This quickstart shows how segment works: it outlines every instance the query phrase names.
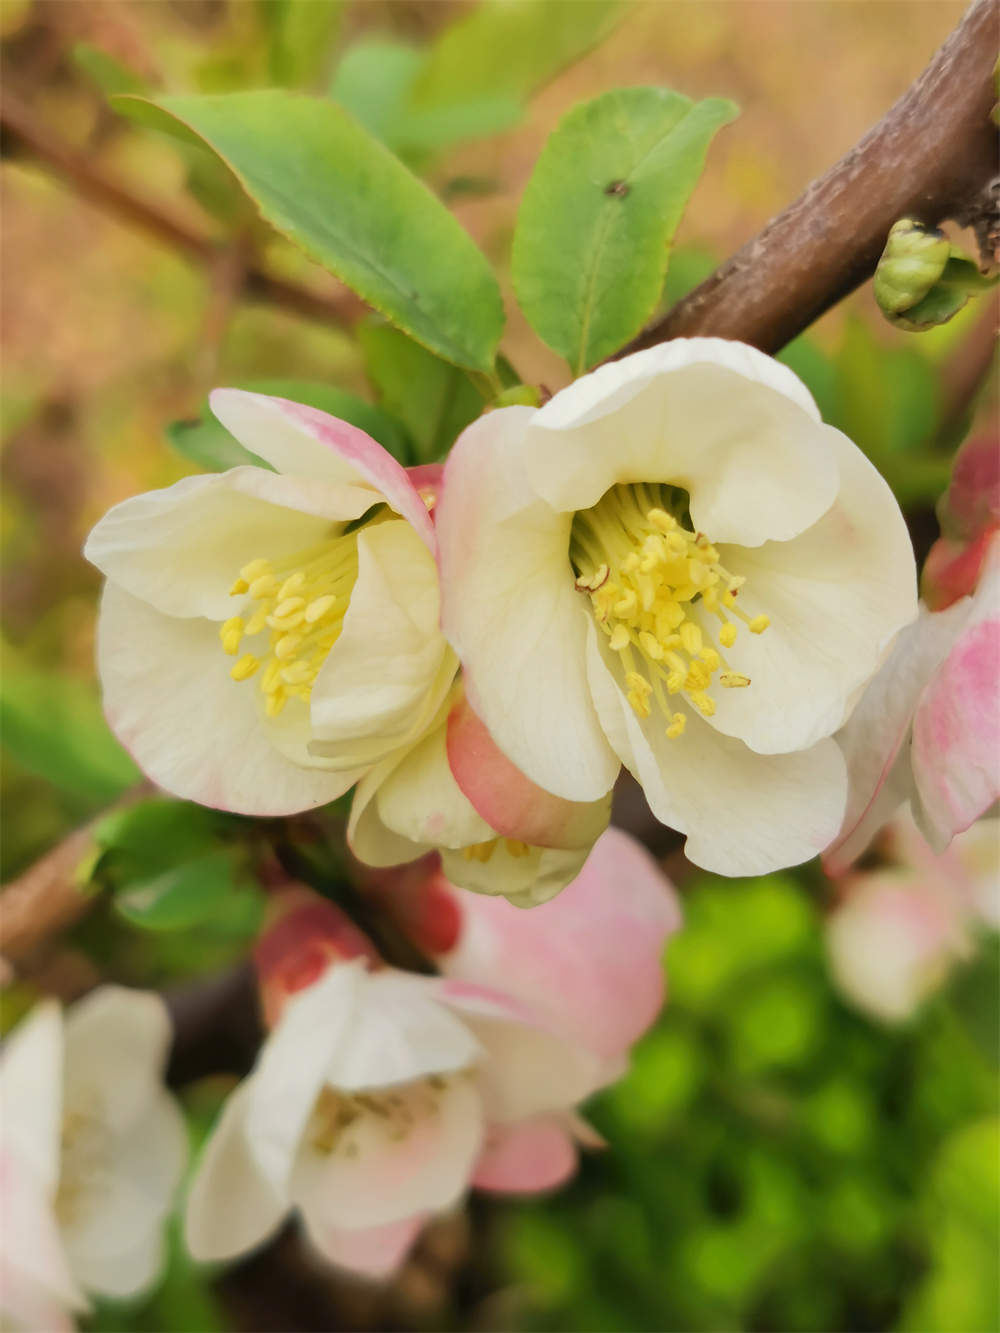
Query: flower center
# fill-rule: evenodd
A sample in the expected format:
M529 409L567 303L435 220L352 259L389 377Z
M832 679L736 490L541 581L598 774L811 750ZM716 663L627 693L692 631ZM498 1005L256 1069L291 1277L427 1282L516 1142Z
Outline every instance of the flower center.
M95 1198L108 1188L112 1158L110 1133L100 1114L100 1106L95 1095L85 1104L65 1111L61 1125L60 1178L54 1207L56 1215L63 1225L69 1225L78 1217L95 1206Z
M476 844L468 845L462 849L463 858L470 861L474 860L486 864L492 857L501 842L499 837ZM531 849L529 845L520 840L510 839L502 839L509 854L516 859L528 855Z
M224 651L238 659L230 673L234 681L244 681L258 674L267 716L276 717L292 697L308 704L313 684L325 659L339 637L358 571L357 532L362 524L382 521L381 515L345 530L340 524L336 534L315 545L273 561L259 556L243 566L229 592L233 596L249 596L251 607L223 622L219 631ZM240 652L244 639L255 640L250 651Z
M667 720L666 736L674 739L685 731L686 715L673 709L669 697L681 693L705 716L712 716L717 706L708 691L714 680L725 689L749 687L750 678L731 669L721 650L735 644L739 620L753 633L760 634L770 625L767 615L747 616L735 602L745 579L730 573L722 564L718 552L705 535L689 529L687 492L664 484L619 484L609 490L593 508L576 513L571 530L570 559L576 573L576 588L589 597L598 627L608 636L610 648L621 657L629 704L640 718L650 717L654 702ZM717 646L711 642L703 622L710 616L718 619Z
M394 1088L347 1092L325 1085L315 1105L307 1132L312 1151L324 1156L339 1154L349 1157L357 1156L360 1149L358 1133L361 1122L367 1119L378 1123L390 1141L397 1142L407 1137L422 1120L438 1113L441 1097L449 1085L449 1076L434 1074L407 1085Z

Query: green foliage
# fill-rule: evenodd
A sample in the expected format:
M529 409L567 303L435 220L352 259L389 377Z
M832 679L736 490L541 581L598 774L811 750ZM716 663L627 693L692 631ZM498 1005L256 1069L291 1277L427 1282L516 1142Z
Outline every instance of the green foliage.
M269 65L270 82L287 88L308 88L319 80L326 71L343 13L343 0L263 0L261 8L270 32Z
M413 104L413 89L426 58L419 48L385 38L374 38L356 43L341 60L330 86L330 94L379 140L409 163L419 165L427 155L466 140L481 138L506 130L521 120L521 104L511 96L482 96L455 104L422 106Z
M146 82L125 65L99 47L87 42L78 42L73 47L71 53L72 62L93 84L106 97L121 94L132 94L144 91Z
M108 730L93 685L58 673L34 670L5 660L0 708L0 725L4 748L23 768L80 802L81 807L95 809L117 797L140 776L135 765Z
M516 0L487 0L444 32L431 50L415 88L415 103L425 107L453 105L506 96L520 101L604 38L622 13L617 0Z
M940 229L927 227L914 218L904 218L893 225L873 280L873 291L879 308L889 322L906 331L921 332L950 320L966 303L972 293L989 289L997 280L984 277L973 262L952 244Z
M413 442L414 461L423 463L442 458L463 428L478 416L483 406L483 398L462 371L437 357L401 332L380 321L368 320L359 327L358 338L364 355L367 374L377 392L381 406L404 424Z
M499 288L485 258L446 208L387 149L336 104L273 90L210 96L120 100L137 119L205 142L230 168L267 221L358 292L361 297L430 350L459 365L482 372L491 372L504 318Z
M412 461L406 434L397 421L374 405L338 387L308 381L267 379L245 381L235 386L256 392L284 398L314 407L353 424L368 433L406 466ZM167 427L167 438L174 449L206 471L221 471L243 465L270 466L240 445L215 417L206 401L197 420L174 422Z
M519 303L536 331L579 374L618 349L641 328L661 297L671 241L702 169L714 133L738 114L733 103L716 98L699 102L660 88L634 88L609 92L572 109L549 138L523 196L513 245L512 274Z
M135 881L114 896L114 909L130 923L143 929L159 931L188 929L214 916L236 889L236 869L232 856L225 851L219 850L180 864L149 879Z
M947 998L927 1011L920 1025L892 1032L866 1022L834 1001L825 973L821 916L810 899L808 871L737 882L702 875L685 894L685 928L669 942L666 963L671 998L655 1029L635 1048L630 1073L586 1108L610 1150L586 1156L575 1184L551 1199L511 1207L503 1230L504 1278L523 1294L521 1308L506 1326L536 1330L695 1331L729 1329L827 1330L831 1329L980 1330L995 1327L998 1173L995 1067L961 1034Z

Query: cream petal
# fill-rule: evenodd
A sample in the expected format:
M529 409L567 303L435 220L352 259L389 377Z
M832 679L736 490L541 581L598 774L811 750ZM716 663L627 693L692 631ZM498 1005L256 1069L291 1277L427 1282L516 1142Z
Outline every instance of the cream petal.
M44 1000L35 1006L7 1037L0 1052L0 1124L2 1128L4 1149L26 1168L45 1194L53 1197L59 1180L64 1046L62 1013L56 1000Z
M548 1115L511 1126L494 1128L489 1131L485 1148L477 1163L472 1183L476 1188L498 1192L528 1194L555 1188L564 1183L574 1174L577 1166L577 1153L575 1143L562 1118Z
M500 839L496 843L486 861L466 856L461 852L441 849L442 867L449 881L460 888L491 896L502 895L518 908L527 908L546 903L562 891L580 872L590 848L557 849L532 846L511 848L506 840Z
M919 619L900 633L887 660L870 682L836 739L845 756L849 780L848 801L842 827L823 860L829 874L836 876L843 874L896 809L914 793L909 742L913 717L922 692L952 647L959 632L968 619L972 602L967 598L945 610L932 614L922 609Z
M249 1082L245 1115L245 1136L260 1171L278 1192L286 1192L300 1142L339 1048L348 1040L352 1025L357 1021L367 974L362 959L330 966L317 982L289 998L278 1024L264 1044Z
M313 808L333 800L350 786L354 775L306 769L291 762L273 745L256 686L251 682L234 683L228 675L233 661L222 652L215 626L202 618L186 620L163 615L111 583L105 587L98 624L98 659L106 714L112 730L147 775L164 790L205 805L254 815L280 815Z
M324 1225L321 1216L306 1216L307 1233L312 1244L328 1262L357 1274L374 1279L383 1279L392 1275L404 1261L426 1222L424 1214L380 1226L354 1229Z
M381 819L376 798L383 783L389 779L403 758L403 753L396 753L371 770L357 785L352 801L347 833L348 844L358 860L371 867L384 867L400 865L414 859L427 849L398 834L386 826Z
M145 493L116 504L98 523L88 537L83 553L107 578L132 594L171 616L204 616L221 621L239 612L241 601L230 596L230 588L245 563L262 556L273 560L310 547L329 535L331 522L353 521L382 499L368 487L325 484L302 478L280 476L251 465L218 474L187 477L168 488Z
M125 1131L143 1117L153 1100L161 1094L161 1081L173 1032L162 997L154 993L110 985L99 987L69 1008L65 1020L64 1102L70 1111L78 1098L85 1102L96 1092L105 1103L107 1123L116 1130Z
M57 1220L51 1206L51 1189L36 1174L26 1157L20 1156L20 1144L8 1141L7 1117L3 1120L4 1144L0 1151L0 1217L2 1221L3 1245L0 1251L0 1314L13 1316L20 1326L31 1328L32 1312L57 1308L88 1310L88 1302L77 1284L68 1264ZM38 1328L47 1329L47 1324L36 1324Z
M570 516L558 514L532 493L520 462L520 439L532 415L530 409L513 407L492 412L464 430L449 456L436 521L442 576L442 627L464 665L467 696L502 751L533 781L565 800L588 801L602 797L612 785L619 767L600 731L587 688L584 661L584 638L588 616L575 586L568 556Z
M213 392L209 401L216 416L244 446L273 465L278 472L344 484L359 482L375 487L395 511L411 523L429 550L434 551L433 528L427 508L405 469L379 444L359 428L319 410L283 399L232 389L220 389Z
M766 755L806 748L841 727L857 693L884 661L895 637L917 614L915 565L909 535L895 499L879 473L847 438L837 434L828 447L840 466L841 488L835 505L809 530L788 543L769 542L753 550L723 547L719 552L727 569L748 579L738 598L747 615L768 614L771 626L759 636L740 628L736 644L725 653L733 669L751 678L747 689L712 689L718 710L709 723L717 730L743 740L750 748Z
M483 1108L475 1082L464 1075L445 1080L442 1086L400 1085L394 1095L399 1099L396 1117L365 1111L341 1130L333 1149L305 1140L295 1167L292 1185L293 1199L302 1211L310 1234L316 1243L329 1228L361 1228L378 1227L451 1206L465 1190L483 1140ZM402 1130L398 1127L400 1115L409 1120Z
M245 1080L229 1097L203 1151L188 1195L185 1219L185 1244L194 1258L205 1263L230 1259L256 1247L275 1232L283 1220L290 1205L260 1171L248 1145L246 1134L246 1113L250 1091L249 1080Z
M832 429L823 425L808 391L788 368L748 346L714 338L677 339L609 364L574 382L538 411L523 430L521 453L532 488L557 511L590 509L610 487L623 482L666 482L688 490L693 521L714 540L755 546L767 540L787 540L809 527L829 508L837 493L837 468L829 453Z
M846 801L847 781L843 756L833 740L822 741L809 749L785 755L764 756L706 726L705 720L682 704L678 706L689 715L685 733L668 740L663 719L657 714L640 722L611 671L618 664L593 629L588 660L595 701L608 737L623 761L641 785L651 809L660 821L687 834L686 854L695 864L717 873L736 876L761 874L810 859L829 844L840 825Z
M358 574L341 633L324 662L313 687L310 712L314 740L312 752L354 768L360 756L373 763L391 749L411 742L428 727L450 686L457 664L439 629L440 597L436 563L413 529L403 521L389 521L360 532L358 539Z

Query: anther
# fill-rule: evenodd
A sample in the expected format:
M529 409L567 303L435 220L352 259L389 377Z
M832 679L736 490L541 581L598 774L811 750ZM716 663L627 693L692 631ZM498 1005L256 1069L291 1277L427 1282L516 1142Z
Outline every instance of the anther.
M304 618L306 623L313 624L323 617L334 605L337 599L335 595L329 594L316 599L307 605Z
M753 634L762 634L770 626L770 621L768 615L759 615L750 621L748 627Z
M669 726L666 729L666 734L668 738L673 739L683 734L686 726L686 716L680 712L676 712L671 715Z
M719 632L719 641L722 646L729 648L735 643L737 636L737 627L731 622L727 621L722 627Z
M258 659L251 654L246 654L231 668L230 675L234 681L242 681L248 679L258 670L260 663Z
M719 683L726 688L744 688L750 685L751 680L748 676L734 672L723 672L719 677Z
M609 645L613 652L620 652L628 646L631 640L628 629L622 623L615 626L610 637Z

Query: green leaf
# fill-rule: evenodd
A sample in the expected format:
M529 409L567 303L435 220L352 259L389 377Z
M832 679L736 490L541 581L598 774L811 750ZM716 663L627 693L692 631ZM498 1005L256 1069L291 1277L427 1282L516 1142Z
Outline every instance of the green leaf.
M136 98L120 99L140 120L205 142L227 163L267 221L354 289L367 302L433 352L459 365L483 372L491 371L504 320L499 286L483 255L441 202L346 111L334 104L273 89L202 97L171 97L154 102Z
M224 850L216 850L148 879L132 883L116 894L113 900L116 911L131 924L149 930L160 931L185 929L210 919L236 890L235 866L232 855Z
M359 325L358 336L365 358L366 370L383 406L406 425L414 443L417 463L427 463L443 457L460 432L483 411L483 399L464 374L455 367L439 359L404 334L384 323L372 321Z
M113 812L102 819L94 831L94 841L103 852L112 851L134 867L156 868L192 858L206 849L218 833L221 817L218 812L191 803L156 797Z
M442 106L504 95L521 102L536 88L604 39L623 13L615 0L520 0L489 0L446 29L431 49L414 91L416 106Z
M336 40L344 8L342 0L266 0L264 11L270 27L272 40L269 55L271 81L285 88L308 88L325 74Z
M525 192L514 238L511 272L520 305L537 332L579 374L619 348L640 329L655 307L663 288L670 245L715 133L738 114L732 102L712 98L698 103L670 91L653 88L633 88L609 92L572 109L549 138Z
M281 397L317 408L357 426L375 439L406 466L413 460L405 432L393 418L376 406L342 389L317 382L277 379L243 381L236 386L260 393ZM166 433L171 446L205 470L218 471L249 464L268 468L268 464L239 444L214 416L206 401L199 419L170 423Z
M117 797L140 777L137 767L108 730L94 688L85 682L53 673L38 672L5 663L0 709L0 725L5 749L26 769L45 780L57 789L97 807Z
M80 41L73 46L71 54L72 62L104 96L142 92L146 86L146 81L104 50L90 43Z

